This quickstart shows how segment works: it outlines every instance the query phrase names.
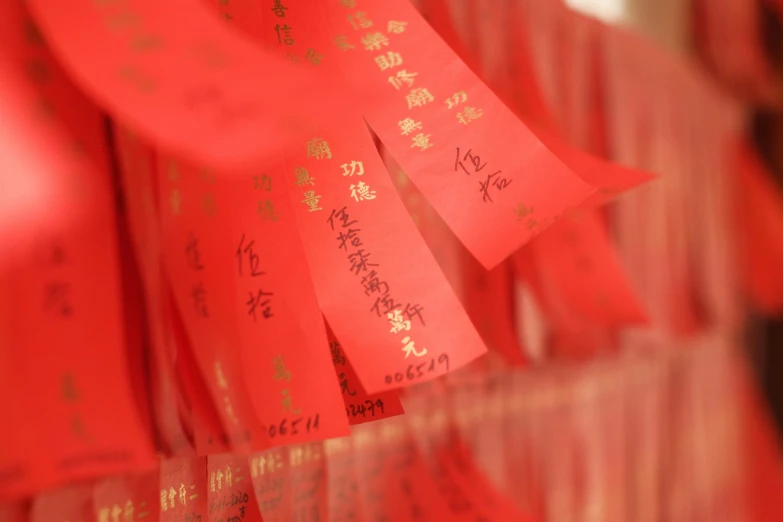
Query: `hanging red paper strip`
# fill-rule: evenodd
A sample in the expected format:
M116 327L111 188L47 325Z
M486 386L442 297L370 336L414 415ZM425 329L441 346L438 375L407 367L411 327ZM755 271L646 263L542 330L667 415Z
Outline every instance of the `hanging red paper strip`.
M114 127L114 140L120 167L125 205L132 240L140 268L145 291L146 322L148 327L151 357L150 364L150 385L157 428L170 455L183 456L193 452L193 447L181 422L178 407L181 391L177 386L174 362L175 348L169 330L168 302L164 288L162 265L162 251L156 194L157 182L154 178L154 154L124 127Z
M249 522L262 522L250 472L247 455L225 454L207 456L208 491L207 489L209 522L220 522L239 519Z
M101 115L69 82L50 57L36 28L20 2L11 2L2 10L10 59L3 62L17 70L16 82L28 75L28 99L18 99L31 115L38 113L42 126L52 126L56 137L61 125L73 131L67 142L49 141L45 133L40 143L56 157L68 158L62 176L62 197L69 202L28 231L24 249L28 262L8 279L15 306L10 310L10 334L14 340L8 362L22 385L17 393L27 402L20 424L27 427L24 437L33 448L34 468L12 474L8 485L40 488L105 474L147 469L154 463L149 440L141 422L129 382L120 283L120 272L114 201ZM92 218L77 229L60 227L59 220L71 218L70 209L86 208ZM103 340L99 348L91 340L97 335ZM66 145L69 150L57 150L58 145Z
M145 522L159 522L161 513L163 497L159 494L160 478L160 470L157 468L152 471L141 475L112 477L100 481L94 485L93 494L93 501L95 516L98 522L105 522L119 520Z
M285 181L285 169L271 165L265 172L219 183L216 188L216 203L221 210L231 208L230 215L220 214L221 233L230 239L234 258L233 277L226 282L235 285L234 311L240 334L240 346L246 382L257 414L266 426L266 434L273 445L301 443L348 435L348 420L343 414L341 393L329 354L325 327L309 274L308 266Z
M304 522L324 520L328 520L328 486L327 463L323 450L323 446L321 442L298 446L289 447L289 475L291 487L291 520L295 522Z
M166 152L201 161L214 167L251 167L291 145L290 133L315 114L325 118L338 115L342 100L329 85L323 87L320 95L314 97L310 88L315 78L255 47L227 30L199 4L190 0L151 4L125 0L114 2L75 1L67 5L35 0L29 4L43 31L64 65L84 89L118 120L147 138ZM274 82L267 82L268 77L279 78Z
M183 457L185 458L166 459L162 460L160 466L159 514L161 522L179 522L183 521L196 522L207 519L208 513L207 476L207 466L206 457Z
M286 521L291 520L291 487L289 455L289 447L273 449L259 454L254 454L249 457L251 478L259 509L264 522Z
M235 313L235 293L231 283L231 274L235 267L231 254L235 250L220 223L224 223L230 208L217 206L215 192L216 180L211 171L201 170L161 157L157 165L158 195L162 208L160 214L165 264L189 343L218 415L229 445L235 450L264 449L268 444L266 430L260 425L249 398L239 352L239 336Z

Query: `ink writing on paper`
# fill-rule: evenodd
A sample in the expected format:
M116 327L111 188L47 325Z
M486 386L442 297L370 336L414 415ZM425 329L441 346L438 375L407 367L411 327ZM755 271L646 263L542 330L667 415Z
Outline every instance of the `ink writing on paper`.
M472 148L468 149L464 154L461 148L457 146L454 167L454 172L463 172L467 175L479 174L479 193L482 194L482 200L486 203L493 203L492 194L501 191L510 185L512 181L502 176L502 170L484 169L489 166L487 161L482 162L481 158L478 153L474 152Z

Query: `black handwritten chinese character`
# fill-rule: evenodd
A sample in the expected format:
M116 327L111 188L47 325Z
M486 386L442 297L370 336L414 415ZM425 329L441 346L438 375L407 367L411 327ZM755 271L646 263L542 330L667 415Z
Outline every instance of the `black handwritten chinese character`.
M365 294L369 296L372 293L382 293L380 294L388 293L389 287L387 283L380 280L376 271L372 270L370 273L364 276L361 282L365 289Z
M340 243L339 248L347 251L348 242L350 241L350 245L354 247L362 246L361 238L357 235L360 229L351 229L349 228L347 232L340 232L337 239Z
M72 316L73 310L71 303L70 291L70 287L69 283L62 281L55 281L46 284L44 291L44 307L47 312L55 314L65 318Z
M199 282L192 288L191 295L197 312L203 317L209 317L208 310L206 304L206 291L201 282Z
M498 171L488 175L485 181L479 182L480 188L479 192L482 193L483 202L493 202L493 201L489 193L490 184L499 191L507 187L513 181L502 177L496 177L503 171Z
M361 249L356 252L348 256L349 261L351 262L351 266L350 270L354 272L356 276L362 271L367 271L369 267L374 266L376 267L380 265L373 263L369 263L368 260L371 254L369 252L365 254L363 249Z
M389 294L387 293L382 296L377 298L375 302L371 308L371 311L375 311L379 317L384 317L393 310L398 308L401 306L399 303L395 303L394 298Z
M265 292L262 290L258 290L254 295L253 291L249 293L250 297L247 303L248 309L248 315L252 316L254 321L256 321L256 309L258 308L262 309L262 314L265 319L267 319L273 316L270 304L271 299L267 298L275 295L270 292Z
M188 268L199 271L204 269L201 259L199 249L198 240L194 233L191 231L188 235L185 251L187 259Z
M417 316L423 326L426 326L422 315L423 307L417 304L413 304L407 303L403 311L403 315L410 320L414 320L412 319Z
M346 364L346 360L342 353L340 349L339 344L335 343L330 343L330 349L332 356L334 366L335 365L340 365L344 366Z
M352 225L358 222L355 220L349 222L350 216L346 211L347 207L344 207L337 211L333 209L327 221L330 225L332 230L334 230L334 218L338 219L341 223L342 228L347 228Z
M455 165L454 169L456 172L458 168L462 168L462 169L467 175L471 174L465 166L463 161L469 161L473 168L473 172L476 173L480 171L485 167L487 163L481 164L480 156L472 154L472 149L469 149L461 159L460 154L460 149L461 148L457 147Z
M250 275L253 277L264 275L266 273L259 270L260 260L260 256L255 253L253 249L254 245L254 240L249 241L245 246L245 235L243 234L239 245L235 253L238 263L238 271L240 276L243 275L243 258L246 254L250 270Z
M288 8L283 5L282 4L281 0L274 0L274 5L272 9L271 9L277 17L285 17L285 12Z
M345 373L339 373L339 377L342 393L345 394L347 393L350 396L356 396L356 390L352 391L350 390L348 381L346 377Z

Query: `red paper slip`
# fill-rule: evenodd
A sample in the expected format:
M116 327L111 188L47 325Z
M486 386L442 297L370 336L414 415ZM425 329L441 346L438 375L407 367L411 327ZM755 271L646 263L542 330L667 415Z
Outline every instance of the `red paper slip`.
M324 443L324 454L327 460L328 484L328 520L339 522L372 522L366 515L365 499L360 495L360 482L358 474L353 464L355 457L353 449L354 439L352 438L331 439Z
M124 128L115 127L115 139L131 236L143 279L151 357L150 365L153 406L157 427L170 454L181 456L192 452L193 448L181 423L178 410L179 391L176 386L173 356L176 352L167 329L168 325L167 301L164 293L159 219L155 196L154 161L153 153Z
M290 479L289 448L276 448L259 454L254 454L249 457L250 471L255 494L262 517L264 522L288 522L291 518L291 484Z
M161 522L199 522L207 519L207 480L206 457L184 457L186 458L167 459L161 460L160 473L159 510Z
M332 27L321 30L318 40L323 47L331 40L331 47L324 51L326 59L338 62L346 75L350 75L355 101L370 124L406 172L459 238L486 268L492 268L570 208L576 206L596 191L572 172L525 127L440 39L407 2L367 0L352 3L352 9L324 0L319 4Z
M367 394L357 376L353 367L339 344L329 331L330 347L334 368L337 374L348 420L351 425L355 425L400 415L404 412L398 393L394 391L387 391L372 395Z
M229 520L243 520L249 522L263 522L257 503L246 455L222 454L207 456L208 488L208 522L225 522Z
M572 309L591 321L610 327L637 324L644 324L648 321L645 311L627 279L623 276L624 270L599 216L594 212L586 211L556 224L548 233L538 238L532 246L540 271L549 272L549 280L559 284L559 290Z
M215 192L216 180L210 171L197 171L192 167L182 165L170 159L158 158L157 171L159 199L161 203L160 215L165 262L173 293L197 364L218 414L229 443L234 450L262 449L267 447L267 440L248 396L239 356L239 335L234 308L235 295L231 283L231 272L234 267L232 255L234 249L221 226L231 208L217 206Z
M323 454L323 445L319 443L312 443L306 445L289 447L289 475L291 494L290 521L295 522L315 522L328 520L328 481L326 460Z
M160 472L157 468L151 472L144 474L125 477L114 477L103 480L95 484L93 491L94 508L97 522L108 522L118 520L124 520L130 522L159 522L162 505L159 501L160 496L159 492L160 478Z
M199 3L187 0L160 3L125 0L114 2L96 2L85 0L64 3L35 0L30 5L46 36L61 60L81 86L95 98L108 112L167 152L198 160L216 167L251 167L289 145L289 133L312 116L335 116L340 104L327 87L314 97L310 88L315 77L291 66L232 34ZM279 78L274 83L266 80L271 77Z
M225 219L221 214L222 233L230 237L230 246L234 261L227 283L235 286L234 310L238 328L245 378L257 416L266 424L266 434L274 445L310 442L349 434L348 422L343 413L341 393L330 358L325 327L310 277L308 266L286 184L284 167L272 167L261 174L249 175L217 183L216 205L221 209L232 209Z

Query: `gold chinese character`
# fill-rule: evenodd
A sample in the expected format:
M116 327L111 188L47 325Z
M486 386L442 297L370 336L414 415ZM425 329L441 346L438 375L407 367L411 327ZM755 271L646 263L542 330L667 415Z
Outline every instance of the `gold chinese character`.
M401 349L405 354L405 358L412 354L418 357L421 357L427 354L427 349L423 348L420 352L415 348L414 343L408 335L402 339L401 343L405 346Z
M210 473L210 491L215 493L216 489L216 475L214 471Z
M395 89L399 90L402 85L410 86L414 83L414 79L418 73L408 73L404 70L400 70L393 76L388 77L389 82Z
M132 501L128 500L125 505L124 512L124 518L125 522L133 522L133 520L134 506Z
M407 135L416 130L421 130L421 122L417 122L410 118L406 118L398 122L399 127L402 135Z
M277 356L273 358L274 370L275 368L274 379L276 381L284 380L290 383L291 377L290 371L285 368L285 363L282 356Z
M222 389L228 389L228 385L227 380L224 373L222 369L222 364L219 360L214 363L214 368L217 386Z
M108 507L104 507L99 510L98 518L98 522L109 522L109 509ZM163 509L165 510L165 505L163 505ZM164 491L164 495L165 497L165 493Z
M513 210L517 217L517 221L522 221L526 217L530 215L534 212L534 207L528 207L523 203L519 203Z
M222 491L223 487L223 475L222 470L218 470L215 472L216 476L217 484L217 489Z
M409 94L406 95L406 100L408 104L409 109L414 107L423 106L434 101L434 98L429 92L426 88L416 88L411 90Z
M401 55L398 53L389 51L384 55L379 56L374 59L376 63L382 71L385 70L402 65L403 61Z
M432 145L429 141L431 134L426 134L420 133L412 138L413 142L410 148L418 147L422 150L426 150L428 148L432 147Z
M407 27L407 22L401 21L389 21L387 25L387 32L389 33L400 34L404 32L406 25Z
M251 477L256 478L259 474L259 461L257 457L252 457L250 460Z
M272 189L272 181L270 177L264 174L260 176L253 176L254 184L254 189L260 190L271 191Z
M344 7L349 9L354 8L356 7L356 3L355 0L340 0L340 4Z
M202 208L205 214L211 216L215 216L216 212L216 203L214 195L210 192L203 194L202 199Z
M239 421L236 415L232 404L228 395L223 397L224 406L224 410L230 422L234 425L238 425Z
M282 391L283 398L282 401L282 410L284 414L287 411L296 415L301 414L301 408L294 409L292 402L292 398L289 394L289 391L286 389Z
M325 159L332 159L332 154L328 144L323 138L314 138L307 142L307 157L311 157L318 160Z
M161 511L167 511L168 507L167 489L161 489L160 494L160 501Z
M368 185L363 182L360 182L356 185L350 185L351 195L357 202L366 200L370 200L375 199L376 195L375 191L370 189L369 185Z
M371 21L366 18L366 13L360 11L355 13L349 14L347 16L348 21L349 21L354 29L367 28L373 25Z
M355 173L358 177L364 174L364 169L362 161L355 161L351 160L350 164L347 163L340 165L343 170L343 176L353 176Z
M169 198L170 207L171 209L172 215L179 215L181 211L182 199L181 193L179 188L173 189Z
M122 509L119 505L115 504L112 508L111 514L112 520L114 522L119 522L119 518L122 513Z
M323 56L311 48L308 48L305 54L305 59L313 65L319 65L323 57Z
M225 475L224 473L226 487L231 487L232 485L232 472L231 467L227 465L226 468Z
M271 200L264 200L258 202L258 207L257 211L260 216L262 220L269 221L278 221L278 216L275 211L273 203Z
M400 310L396 309L392 311L394 312L387 313L387 318L392 326L390 333L398 333L403 330L409 331L411 328L411 323L409 320L405 320Z
M186 505L187 501L187 489L183 482L180 486L179 489L179 498L180 504L185 505Z
M321 197L320 195L316 195L314 190L304 192L305 199L301 201L310 207L309 212L319 211L323 209L318 206L318 201Z
M389 44L388 38L383 34L379 32L374 33L369 33L362 37L361 41L364 46L365 50L375 51L379 51L382 46L388 46Z
M296 467L301 465L303 461L303 451L301 447L296 446L290 448L289 453L289 463L291 467Z
M312 185L314 186L314 178L311 178L307 169L303 167L298 167L294 169L294 171L296 178L296 182L297 186Z
M169 504L171 509L175 508L175 503L177 496L177 491L172 487L170 487L168 496L169 498Z
M476 109L467 105L462 112L457 114L457 118L460 123L467 125L468 123L479 118L483 115L483 109Z
M451 109L462 103L465 103L467 100L467 94L463 91L459 91L452 95L452 96L445 100L448 109Z
M345 51L355 48L355 46L349 43L347 35L337 35L332 38L333 42L338 49Z

